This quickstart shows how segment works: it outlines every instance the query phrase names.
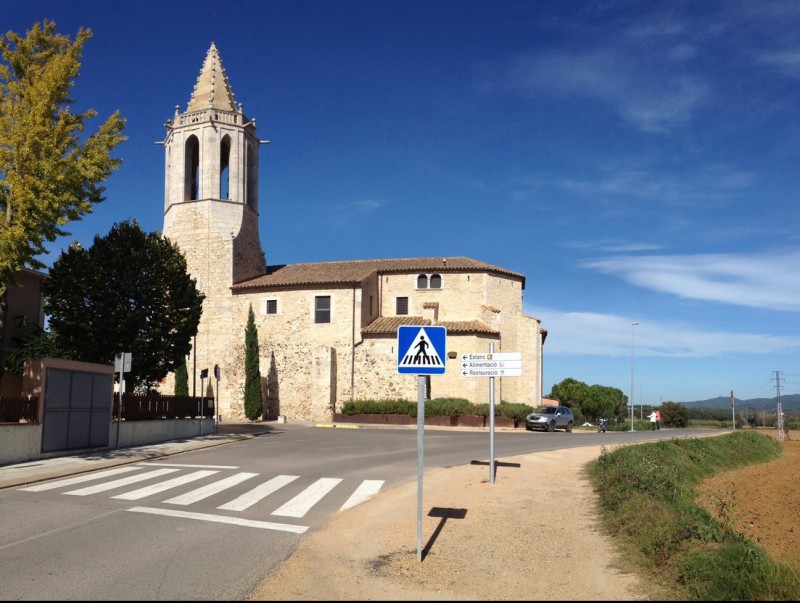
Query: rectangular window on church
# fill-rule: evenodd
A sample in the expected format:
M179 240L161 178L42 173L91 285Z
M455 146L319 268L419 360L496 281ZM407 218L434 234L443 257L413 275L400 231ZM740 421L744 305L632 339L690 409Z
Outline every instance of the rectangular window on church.
M315 296L315 313L314 317L315 323L331 323L331 296Z
M278 312L278 303L277 299L267 299L266 302L265 313L268 315L276 315Z
M396 297L396 315L408 315L408 297Z

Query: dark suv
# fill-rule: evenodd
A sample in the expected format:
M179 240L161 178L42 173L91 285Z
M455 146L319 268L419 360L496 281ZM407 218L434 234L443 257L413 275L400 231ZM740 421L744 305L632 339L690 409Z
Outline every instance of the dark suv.
M542 406L537 409L526 417L526 429L531 430L539 430L552 432L556 429L563 429L567 432L571 432L574 425L574 417L570 408L563 406Z

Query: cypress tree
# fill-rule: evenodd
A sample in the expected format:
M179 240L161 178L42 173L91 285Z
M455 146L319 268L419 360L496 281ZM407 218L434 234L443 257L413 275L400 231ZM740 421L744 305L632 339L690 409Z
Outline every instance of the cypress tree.
M248 319L245 331L245 374L244 407L246 417L251 421L260 417L263 412L263 403L261 389L261 379L259 363L260 354L258 340L258 334L255 321L252 303L249 308Z
M175 377L174 394L177 396L189 396L188 375L188 371L185 361L175 370Z

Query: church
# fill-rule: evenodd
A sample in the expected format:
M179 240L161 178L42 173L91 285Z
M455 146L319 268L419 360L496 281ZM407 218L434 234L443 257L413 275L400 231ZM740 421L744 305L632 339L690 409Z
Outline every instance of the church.
M329 422L348 400L418 399L421 376L400 372L399 326L444 327L447 353L440 360L442 371L424 376L426 398L456 397L480 403L490 402L490 377L470 375L464 368L464 355L514 352L521 356L519 375L494 378L494 400L539 405L542 401L542 353L546 333L538 319L523 314L522 303L525 275L467 257L415 257L268 265L259 235L259 149L264 142L256 134L256 120L245 115L242 104L236 102L216 45L211 43L185 111L176 106L174 116L165 123L165 191L163 232L186 256L188 271L204 296L203 313L188 365L191 392L196 384L216 395L220 419L244 419L245 333L250 308L254 313L258 336L265 418ZM172 393L173 375L162 384L163 393ZM206 369L209 380L199 379Z

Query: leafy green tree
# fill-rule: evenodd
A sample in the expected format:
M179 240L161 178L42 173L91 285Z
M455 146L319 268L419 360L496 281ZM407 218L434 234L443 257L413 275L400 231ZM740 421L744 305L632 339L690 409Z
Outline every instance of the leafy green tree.
M662 403L659 407L662 426L666 426L678 428L684 428L688 426L689 418L689 411L685 405L668 401Z
M552 387L551 392L547 397L557 400L563 405L572 408L582 408L583 403L587 400L589 393L589 386L585 383L572 378L566 378L560 382L556 384Z
M81 55L85 44L93 35L90 29L80 28L74 40L55 32L55 23L46 19L33 25L24 37L10 31L0 39L0 202L0 296L15 279L16 275L23 266L41 269L46 266L35 257L47 252L43 244L67 234L61 227L92 211L93 205L104 200L104 187L100 186L122 162L109 155L126 138L121 134L125 123L117 111L91 135L85 136L85 122L98 114L93 108L79 114L70 110L74 102L70 93L79 72Z
M581 407L583 414L588 418L595 420L600 417L609 418L624 416L626 408L626 399L624 393L617 388L595 384L588 388L588 395Z
M57 346L53 332L39 328L37 324L37 330L15 341L16 347L7 357L4 369L8 374L23 375L25 363L32 359L39 358L56 358L71 359L69 355Z
M85 249L75 243L56 260L42 284L45 312L50 316L49 327L55 333L55 343L75 360L113 365L116 352L131 352L132 367L125 380L127 389L147 389L184 364L201 317L203 297L197 290L195 280L188 275L186 260L178 248L160 233L145 233L134 219L114 225L106 237L95 236L92 247Z
M261 387L260 362L260 353L258 341L258 335L252 304L249 306L248 319L245 330L245 374L244 407L246 417L251 421L260 417L263 412L263 403Z
M189 396L188 371L185 361L179 365L175 371L174 376L175 380L174 389L174 394L178 396Z

